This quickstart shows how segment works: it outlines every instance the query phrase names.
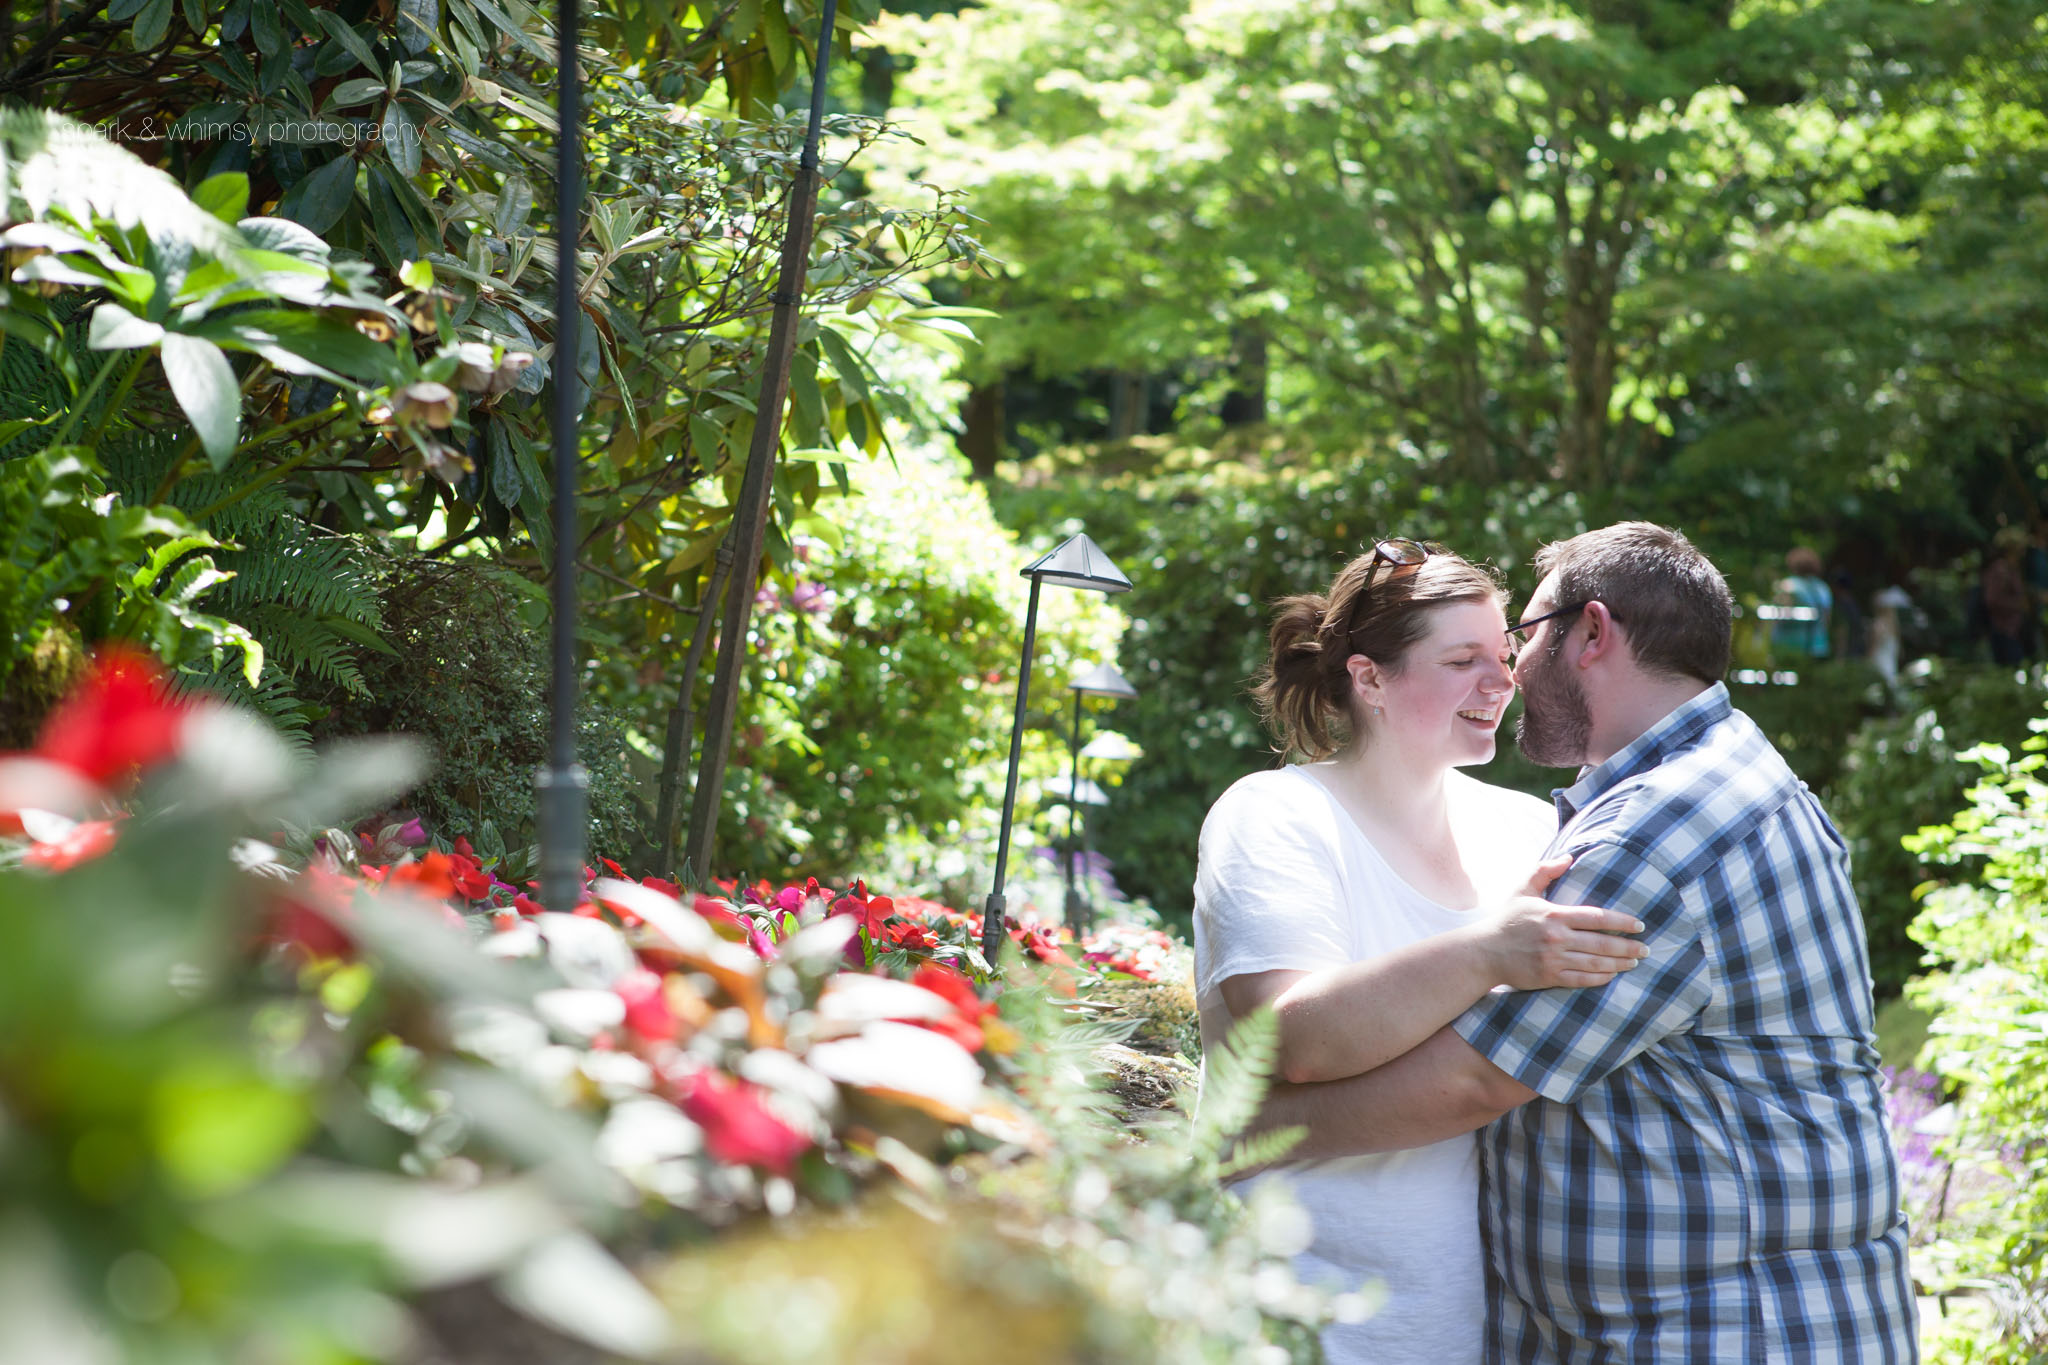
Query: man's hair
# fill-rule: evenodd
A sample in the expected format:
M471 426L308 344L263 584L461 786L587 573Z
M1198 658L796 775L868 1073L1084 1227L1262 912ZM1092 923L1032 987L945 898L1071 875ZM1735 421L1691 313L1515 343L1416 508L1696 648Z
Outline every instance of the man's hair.
M1604 603L1622 628L1636 663L1649 672L1719 682L1731 663L1732 599L1724 579L1712 563L1678 531L1640 521L1619 523L1544 546L1533 560L1539 579L1555 573L1551 607L1569 607L1595 600Z

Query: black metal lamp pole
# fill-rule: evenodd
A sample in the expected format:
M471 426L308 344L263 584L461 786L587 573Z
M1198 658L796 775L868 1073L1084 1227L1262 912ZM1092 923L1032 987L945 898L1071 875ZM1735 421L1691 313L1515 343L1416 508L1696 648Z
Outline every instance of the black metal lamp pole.
M588 799L588 775L576 761L575 724L577 693L575 630L577 607L575 575L577 463L580 455L579 420L582 398L577 362L580 355L580 298L577 256L581 221L579 39L578 0L558 0L556 35L558 51L556 190L557 265L552 388L553 511L554 555L552 590L552 707L548 766L536 775L537 815L541 840L540 871L542 905L557 912L572 912L580 896Z
M1083 803L1079 765L1081 750L1079 737L1083 695L1097 695L1123 699L1136 698L1137 692L1114 666L1104 663L1069 682L1068 687L1074 694L1073 720L1070 735L1071 770L1068 803L1070 823L1066 863L1064 918L1067 924L1078 935L1085 931L1092 919L1092 907L1078 888L1077 858L1086 849L1079 836L1085 825L1080 809Z
M1079 533L1021 571L1032 583L1028 607L993 886L985 904L981 951L992 967L996 964L1001 943L1006 936L1004 887L1017 788L1040 591L1044 583L1107 594L1128 591L1131 583L1085 533Z

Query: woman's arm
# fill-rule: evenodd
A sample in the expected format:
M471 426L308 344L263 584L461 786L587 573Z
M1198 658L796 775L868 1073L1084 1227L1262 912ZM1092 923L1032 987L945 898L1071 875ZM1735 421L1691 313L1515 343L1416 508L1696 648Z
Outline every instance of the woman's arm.
M1223 1003L1234 1020L1267 1003L1274 1005L1280 1026L1279 1076L1288 1083L1301 1084L1334 1080L1370 1071L1418 1046L1499 984L1522 989L1600 986L1634 965L1646 950L1633 940L1616 936L1643 928L1632 915L1582 906L1558 906L1540 899L1540 894L1570 863L1562 859L1541 865L1522 890L1499 913L1372 959L1318 972L1283 970L1239 974L1220 983Z

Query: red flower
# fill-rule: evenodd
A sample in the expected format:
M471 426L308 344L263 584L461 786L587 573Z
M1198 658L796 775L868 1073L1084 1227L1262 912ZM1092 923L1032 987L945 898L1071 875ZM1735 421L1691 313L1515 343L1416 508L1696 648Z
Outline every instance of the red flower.
M798 912L805 902L812 899L823 900L826 894L814 876L808 879L805 886L799 887L793 885L783 888L774 898L774 903L783 910L793 913Z
M540 903L524 893L516 893L512 907L522 916L530 917L544 913L544 907Z
M455 888L465 899L473 901L488 899L492 893L494 881L483 869L479 861L472 855L466 854L459 848L450 859L450 876Z
M129 648L112 646L102 649L82 684L52 712L44 724L35 753L41 758L70 767L98 785L111 785L136 769L158 763L176 753L180 726L193 707L171 696L158 666L149 656Z
M79 822L55 841L34 843L24 856L24 864L54 872L60 872L100 856L110 850L115 843L114 820Z
M979 997L970 981L955 969L938 963L927 963L919 968L911 983L940 996L954 1007L955 1013L939 1019L914 1021L929 1029L947 1036L969 1052L980 1052L986 1041L980 1021L995 1012L995 1006Z
M356 944L346 926L351 918L350 902L358 884L354 880L315 861L274 901L265 940L298 950L308 958L353 958Z
M733 931L730 936L743 935L748 927L748 920L724 900L699 894L691 902L693 911L711 923L716 929Z
M678 1036L678 1022L666 1002L664 978L653 971L639 968L616 981L612 989L626 1003L625 1022L635 1033L651 1041L672 1041Z
M706 1069L680 1078L675 1085L681 1110L704 1130L709 1151L716 1159L730 1164L759 1166L787 1176L796 1158L813 1145L810 1138L789 1126L768 1109L757 1087Z
M457 889L454 863L448 855L436 850L430 850L418 861L409 860L385 871L384 875L373 879L382 881L387 887L409 887L424 896L445 899L455 894ZM376 870L365 866L362 870L366 876L372 875Z

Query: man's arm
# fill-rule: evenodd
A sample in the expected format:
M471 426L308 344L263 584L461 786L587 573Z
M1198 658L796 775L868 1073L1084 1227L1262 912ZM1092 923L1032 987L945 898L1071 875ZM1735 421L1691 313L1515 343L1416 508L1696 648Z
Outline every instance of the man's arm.
M1282 1158L1283 1163L1367 1154L1422 1146L1473 1131L1537 1095L1496 1066L1446 1026L1414 1049L1372 1071L1339 1080L1312 1084L1274 1083L1253 1131L1302 1126L1307 1135Z

